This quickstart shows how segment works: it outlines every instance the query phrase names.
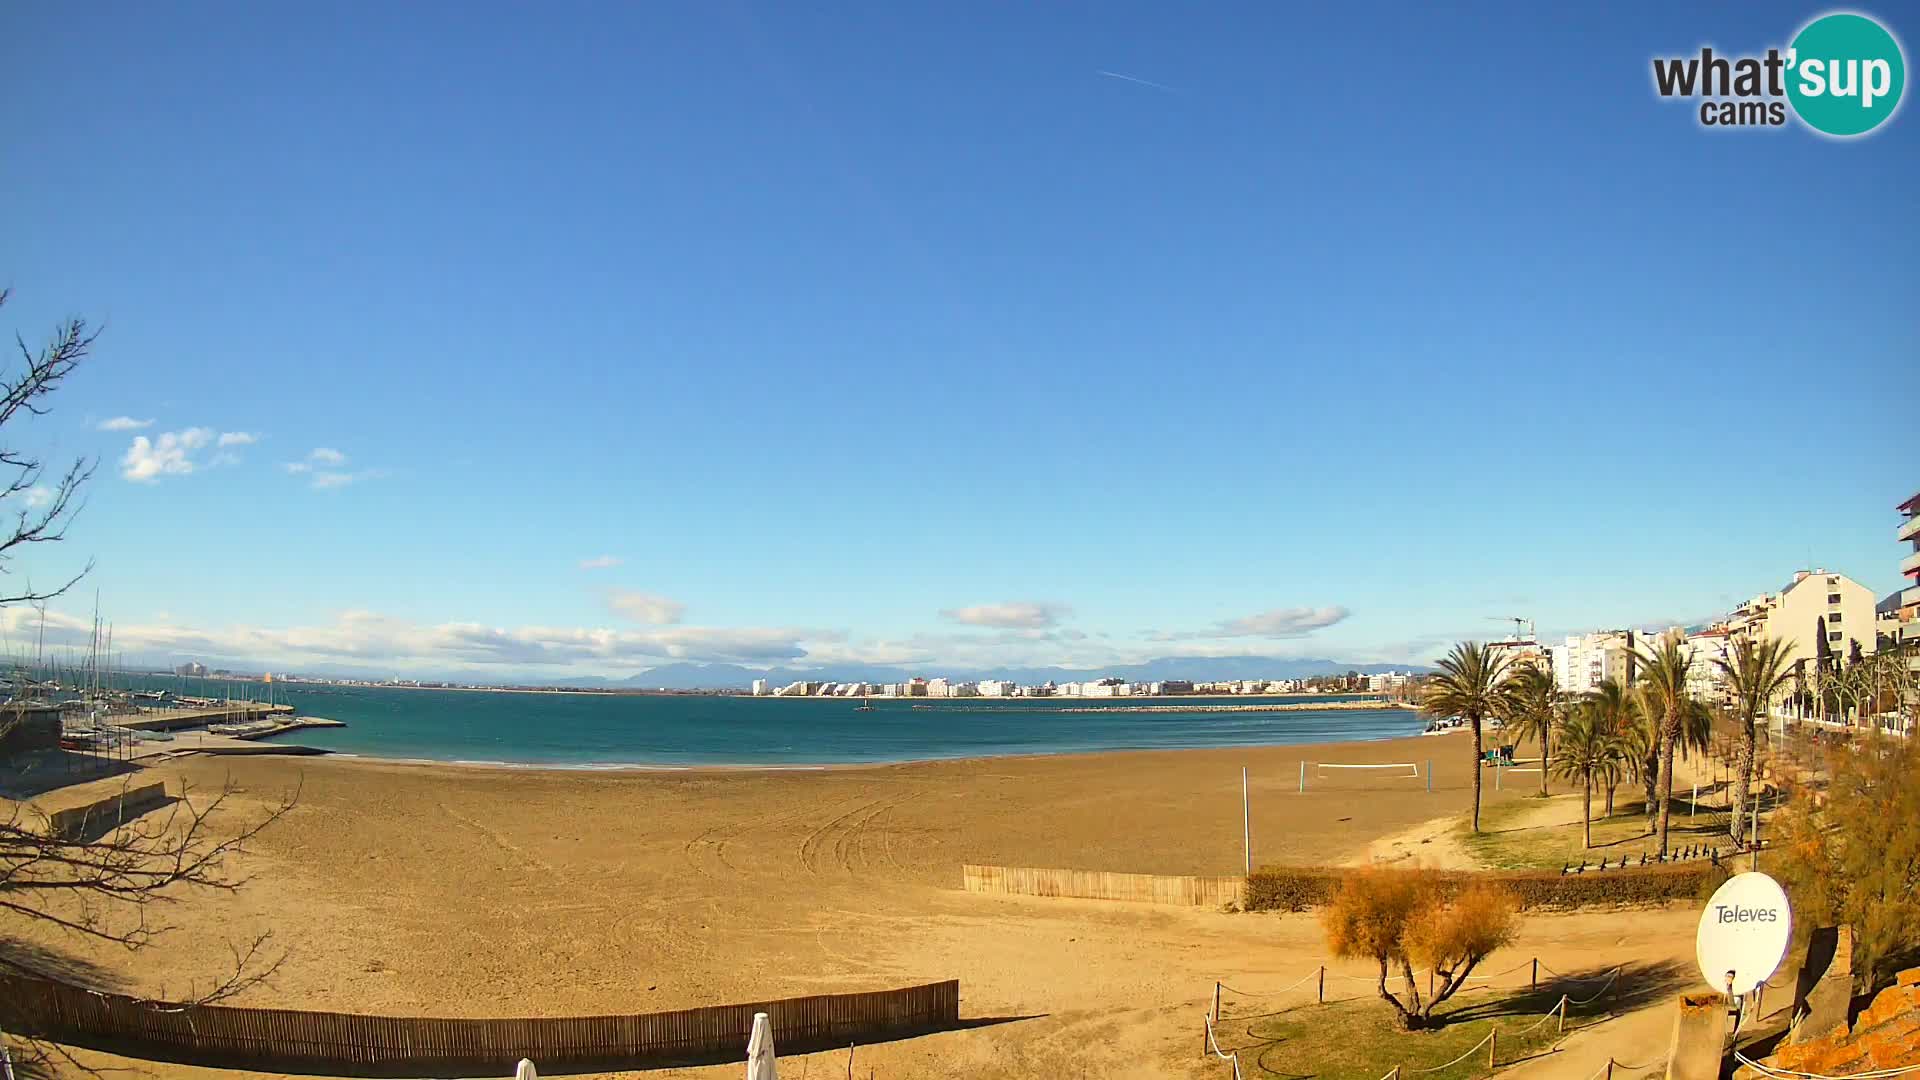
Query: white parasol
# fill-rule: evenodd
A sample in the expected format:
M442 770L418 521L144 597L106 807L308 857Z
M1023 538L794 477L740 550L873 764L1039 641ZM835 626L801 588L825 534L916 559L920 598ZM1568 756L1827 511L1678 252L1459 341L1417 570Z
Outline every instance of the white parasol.
M746 1080L777 1080L773 1031L769 1015L765 1013L756 1013L747 1052L746 1065Z

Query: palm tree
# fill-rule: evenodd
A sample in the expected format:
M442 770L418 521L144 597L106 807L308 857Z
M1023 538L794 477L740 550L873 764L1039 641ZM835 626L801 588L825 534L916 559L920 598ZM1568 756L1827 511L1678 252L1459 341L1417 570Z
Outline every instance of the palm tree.
M1644 755L1635 756L1633 737L1640 723L1640 713L1636 698L1617 680L1607 677L1582 702L1594 710L1597 722L1617 741L1625 768L1616 770L1607 777L1605 815L1610 818L1614 811L1614 793L1623 771L1638 779L1640 772L1635 763L1644 759ZM1654 757L1657 772L1657 753Z
M1514 667L1508 680L1507 711L1502 716L1504 728L1522 738L1538 740L1542 750L1540 796L1545 799L1548 795L1547 778L1551 763L1551 740L1563 706L1562 697L1551 671L1543 665L1535 662L1525 662Z
M1591 803L1596 778L1607 784L1617 780L1623 753L1622 739L1596 701L1582 701L1562 717L1557 725L1560 755L1552 761L1555 773L1563 778L1580 782L1583 790L1583 846L1591 850Z
M1476 833L1480 832L1480 809L1482 789L1481 758L1483 751L1483 723L1487 718L1505 715L1510 709L1505 678L1512 656L1477 642L1460 642L1439 662L1439 672L1430 677L1420 706L1424 713L1437 717L1461 717L1468 721L1472 731L1473 781L1472 829Z
M1743 639L1735 643L1729 652L1715 660L1721 680L1732 700L1732 707L1740 728L1741 742L1738 774L1733 787L1731 837L1736 845L1743 841L1743 810L1752 782L1757 752L1757 726L1764 722L1773 701L1786 690L1792 678L1790 659L1793 644L1775 637L1759 641Z
M1663 636L1650 652L1637 654L1638 663L1642 669L1639 687L1651 714L1659 717L1658 850L1663 857L1668 850L1674 760L1683 724L1688 718L1690 697L1687 686L1692 660L1691 651L1685 646L1683 634L1671 633Z
M1644 805L1649 835L1657 830L1665 712L1644 686L1637 685L1626 695L1628 711L1623 737L1628 756L1627 772L1645 788ZM1689 697L1681 706L1680 721L1673 743L1675 758L1690 760L1695 752L1707 752L1711 746L1713 715L1708 705Z
M1652 834L1657 826L1662 739L1661 734L1661 717L1649 708L1644 694L1637 688L1623 692L1624 710L1618 730L1625 755L1625 772L1633 781L1642 785L1644 796L1643 806L1647 821L1647 833Z

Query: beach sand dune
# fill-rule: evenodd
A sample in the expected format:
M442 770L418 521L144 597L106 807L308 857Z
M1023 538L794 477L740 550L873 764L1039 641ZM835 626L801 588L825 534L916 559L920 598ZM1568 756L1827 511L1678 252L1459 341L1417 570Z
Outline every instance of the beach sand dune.
M1376 843L1464 810L1471 773L1465 739L1449 737L1349 745L990 759L815 771L602 773L389 764L347 759L188 759L162 768L205 792L229 777L241 790L235 817L260 812L285 790L300 788L300 804L238 866L254 880L236 895L201 895L166 912L182 929L137 958L55 938L48 942L116 974L116 988L154 994L220 970L230 942L270 928L288 959L270 984L248 990L242 1003L424 1016L555 1015L671 1009L773 996L865 989L959 977L965 1017L1031 1017L862 1050L859 1060L883 1076L1219 1075L1219 1064L1198 1058L1199 1018L1216 979L1276 988L1321 963L1320 929L1310 916L1243 915L1148 905L967 895L957 890L962 861L1174 874L1237 874L1241 864L1240 767L1249 767L1255 862L1338 864L1366 858ZM1689 955L1692 913L1672 912L1534 918L1514 957L1539 954L1566 968ZM1434 758L1434 792L1421 780L1334 773L1298 793L1300 761L1424 761ZM238 1075L142 1064L157 1075Z

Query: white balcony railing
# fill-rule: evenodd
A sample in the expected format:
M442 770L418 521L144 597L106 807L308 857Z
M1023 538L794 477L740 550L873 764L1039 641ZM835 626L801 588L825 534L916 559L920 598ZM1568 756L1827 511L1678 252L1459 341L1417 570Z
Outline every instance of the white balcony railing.
M1920 514L1915 514L1907 519L1899 528L1897 539L1902 542L1910 541L1920 536Z

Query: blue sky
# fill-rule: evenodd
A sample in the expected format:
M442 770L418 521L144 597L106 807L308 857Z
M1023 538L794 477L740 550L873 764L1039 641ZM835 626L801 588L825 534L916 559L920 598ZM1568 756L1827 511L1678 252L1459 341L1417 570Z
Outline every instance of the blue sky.
M1092 664L1185 652L1419 660L1521 614L1548 631L1707 617L1813 561L1887 593L1898 584L1894 505L1920 486L1913 444L1917 139L1911 107L1874 135L1842 144L1801 129L1713 132L1651 90L1651 57L1783 45L1817 5L1332 7L1125 5L733 5L39 7L9 11L1 51L4 326L34 339L70 312L108 323L94 359L10 445L101 462L69 544L15 561L38 582L93 556L83 616L97 587L125 652L266 662L616 673L673 659Z

